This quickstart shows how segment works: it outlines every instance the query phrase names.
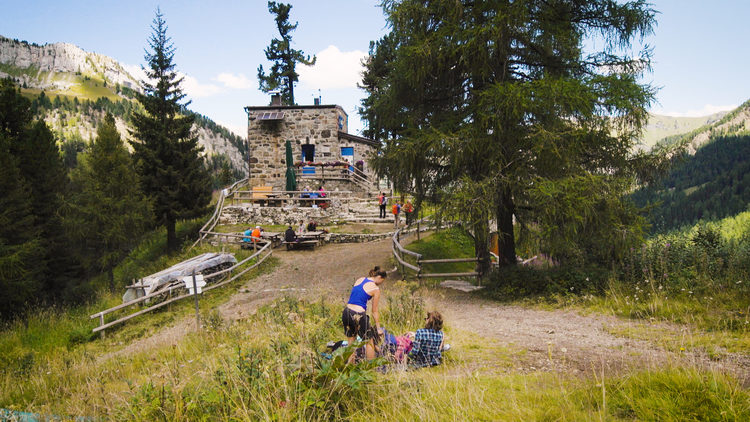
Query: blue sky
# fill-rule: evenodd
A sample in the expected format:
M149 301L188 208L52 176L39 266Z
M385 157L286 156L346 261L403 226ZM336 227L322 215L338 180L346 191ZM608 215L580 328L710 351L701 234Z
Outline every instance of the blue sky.
M223 1L78 0L64 1L31 0L27 2L4 2L0 16L0 35L38 43L69 42L86 50L106 55L135 68L144 63L143 58L155 10L160 7L168 25L168 31L177 49L175 60L178 69L187 76L184 87L192 101L191 108L242 134L246 129L244 106L268 104L267 96L258 90L256 71L259 64L269 67L262 51L277 33L265 0ZM696 116L733 108L750 98L749 53L750 26L745 22L750 14L750 2L738 0L658 0L651 3L659 13L654 34L644 41L654 48L653 71L645 80L660 88L652 111L661 114ZM292 0L292 21L299 21L299 28L293 33L295 47L318 56L318 64L313 68L300 67L300 80L295 93L298 104L310 104L319 91L324 104L341 104L350 116L350 132L357 133L362 127L355 110L363 93L356 88L360 60L367 52L370 40L379 39L386 31L385 22L377 0Z

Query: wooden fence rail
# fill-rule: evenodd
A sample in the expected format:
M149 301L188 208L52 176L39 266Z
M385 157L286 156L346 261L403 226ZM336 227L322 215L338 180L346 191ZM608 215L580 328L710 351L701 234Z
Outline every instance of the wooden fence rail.
M221 191L213 214L200 230L199 233L210 232L215 227L219 220L223 206L227 196L231 195L239 188L237 187L249 179L245 178L234 183L228 188ZM192 249L204 239L207 235L199 235L199 238L192 244L188 250Z
M392 238L392 251L395 259L402 268L402 274L405 267L414 272L417 279L430 278L467 277L476 277L479 283L481 274L477 272L432 273L425 273L423 264L449 263L472 262L478 262L477 258L434 259L424 259L421 254L411 251L403 247L400 242L401 237L410 233L402 233L402 229L398 229L394 234ZM404 254L412 256L416 258L416 265L407 262L404 258Z
M172 288L152 293L91 315L91 319L99 318L101 324L92 330L94 332L104 332L106 329L179 300L198 295L197 290L193 290L193 294L185 294L172 298L105 324L104 321L104 316L108 314L165 294L171 294ZM272 253L271 243L267 243L263 248L229 268L205 276L204 279L215 278L229 273L242 267L254 258L259 258L256 262L228 279L215 284L212 284L203 288L203 292L209 291L227 284L235 280L249 271L257 267L269 257Z

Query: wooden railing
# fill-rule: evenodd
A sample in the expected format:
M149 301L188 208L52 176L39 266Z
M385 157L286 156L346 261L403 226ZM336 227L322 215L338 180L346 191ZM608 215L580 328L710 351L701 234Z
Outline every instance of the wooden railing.
M199 238L192 244L188 250L190 250L202 241L206 237L205 232L211 232L218 222L227 196L232 195L238 190L238 187L249 179L245 178L234 183L228 188L221 191L213 214L200 230L199 233ZM228 195L224 194L228 191Z
M460 263L465 262L478 262L477 258L434 259L424 259L423 255L409 250L403 247L400 242L401 237L405 237L410 232L402 233L402 229L397 229L392 238L392 251L395 259L402 269L402 274L405 274L405 269L412 270L418 279L427 278L469 277L477 277L477 281L479 282L481 274L477 272L434 273L424 273L424 264ZM408 255L415 258L417 265L407 262L404 255Z
M368 191L375 189L375 183L361 171L356 169L352 171L352 170L338 168L334 168L334 170L325 170L325 167L315 167L315 174L307 174L301 169L296 170L296 176L298 180L346 180Z
M165 295L171 295L173 290L181 290L182 286L178 288L170 288L151 293L141 297L91 315L91 319L99 318L101 324L92 330L94 332L102 332L103 337L104 330L146 313L180 300L198 295L197 290L194 290L192 294L188 293L173 297L154 305L136 312L107 323L104 322L104 316L111 313L136 305L153 298ZM204 280L206 280L229 274L233 271L239 269L253 259L258 258L256 262L232 276L226 280L213 284L208 285L202 289L204 293L227 284L235 280L249 271L257 267L269 257L273 253L270 241L264 246L253 254L229 268L204 276Z
M355 199L352 191L325 191L325 197L302 197L302 195L319 194L318 190L308 191L283 191L259 192L244 190L237 190L232 193L231 200L232 204L250 202L262 202L270 204L283 205L296 202L302 204L308 204L312 201L340 200L347 201Z

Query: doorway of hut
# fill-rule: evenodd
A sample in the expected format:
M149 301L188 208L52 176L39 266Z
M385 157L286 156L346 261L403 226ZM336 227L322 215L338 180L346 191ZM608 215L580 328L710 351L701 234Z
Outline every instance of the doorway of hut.
M302 161L306 163L309 162L314 162L315 148L315 144L301 144L302 157ZM305 174L315 174L315 167L311 166L303 166L302 173Z

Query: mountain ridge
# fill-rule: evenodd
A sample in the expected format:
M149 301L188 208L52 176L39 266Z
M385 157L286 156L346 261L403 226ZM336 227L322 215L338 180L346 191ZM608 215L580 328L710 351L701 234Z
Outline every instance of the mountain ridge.
M649 113L649 119L644 129L641 139L642 144L644 148L649 149L665 138L671 137L688 133L706 125L709 125L720 120L724 116L729 113L728 110L704 116L688 117L682 117L663 115L653 113Z
M46 107L41 107L36 110L63 143L73 140L82 140L87 144L95 135L97 126L104 113L99 112L103 108L115 114L118 130L124 139L131 139L129 119L130 109L141 106L134 99L134 91L140 90L140 83L116 59L97 53L88 52L73 44L61 42L41 45L0 36L0 78L10 77L20 86L23 94L32 98L46 97L50 100ZM247 172L244 154L246 150L245 140L207 117L188 110L187 112L198 115L193 129L208 161L217 162L228 162L236 177L244 176ZM78 106L88 101L93 102L93 109ZM131 106L124 107L118 102L128 102ZM102 103L103 98L114 104Z

